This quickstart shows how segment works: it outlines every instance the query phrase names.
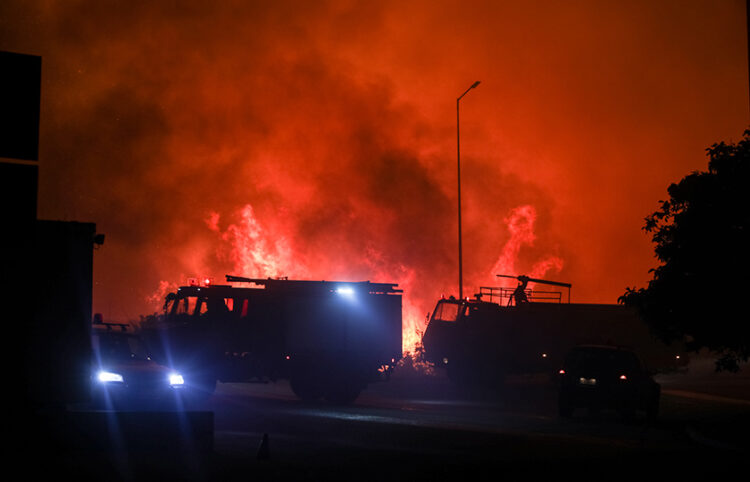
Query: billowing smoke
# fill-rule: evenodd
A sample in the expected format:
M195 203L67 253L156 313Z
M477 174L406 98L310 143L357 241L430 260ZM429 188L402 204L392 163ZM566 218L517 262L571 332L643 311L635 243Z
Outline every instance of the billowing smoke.
M741 133L746 123L746 39L741 5L696 4L691 10L676 4L580 2L525 6L492 1L462 2L240 1L100 1L30 2L9 0L0 4L0 49L43 56L39 217L94 222L107 239L95 258L95 310L112 319L130 319L157 309L160 294L199 275L221 280L225 274L394 282L405 290L406 338L411 341L437 298L458 292L456 153L456 97L477 79L483 83L461 100L461 148L465 295L479 286L497 284L494 274L545 276L575 284L580 301L614 302L627 286L642 284L652 263L648 239L639 231L644 216L653 210L669 183L705 164L703 148Z

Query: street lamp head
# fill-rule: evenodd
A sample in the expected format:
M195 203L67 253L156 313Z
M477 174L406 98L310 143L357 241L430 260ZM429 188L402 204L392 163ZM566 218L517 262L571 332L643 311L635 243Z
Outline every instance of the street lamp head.
M475 81L462 95L457 98L457 102L471 90L477 87L480 83L480 81Z

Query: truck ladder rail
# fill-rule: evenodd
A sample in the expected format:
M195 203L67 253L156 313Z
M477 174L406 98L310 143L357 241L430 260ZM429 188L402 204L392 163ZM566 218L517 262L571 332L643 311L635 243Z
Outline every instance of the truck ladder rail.
M495 302L502 305L509 304L515 290L515 288L493 287L480 287L480 293L476 296L490 302ZM558 291L547 291L526 289L525 291L529 302L551 302L562 303L562 293Z

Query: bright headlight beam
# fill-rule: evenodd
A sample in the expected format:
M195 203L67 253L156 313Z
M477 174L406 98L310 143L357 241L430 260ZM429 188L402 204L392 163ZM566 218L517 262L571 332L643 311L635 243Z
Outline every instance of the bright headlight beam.
M106 383L115 383L120 382L120 383L124 381L122 375L112 372L102 370L97 374L97 378L99 382Z
M346 296L352 296L354 293L354 289L351 287L347 286L343 286L336 289L336 293Z
M169 377L169 382L171 386L180 386L184 385L184 379L181 374L176 373L172 373Z

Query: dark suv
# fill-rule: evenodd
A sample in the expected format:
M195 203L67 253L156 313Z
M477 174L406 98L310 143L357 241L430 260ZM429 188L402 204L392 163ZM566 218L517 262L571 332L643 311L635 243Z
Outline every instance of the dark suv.
M558 404L560 417L570 417L576 408L583 407L593 410L600 409L612 409L620 411L624 415L631 415L640 410L646 413L648 419L654 419L658 415L660 392L660 386L642 366L637 356L632 350L615 346L601 346L587 345L574 347L566 356L560 374L560 383Z
M93 325L92 336L92 345L94 357L92 375L92 401L96 407L111 408L139 408L161 406L180 406L185 381L179 373L153 361L143 340L137 334L127 331L127 325L103 323Z

